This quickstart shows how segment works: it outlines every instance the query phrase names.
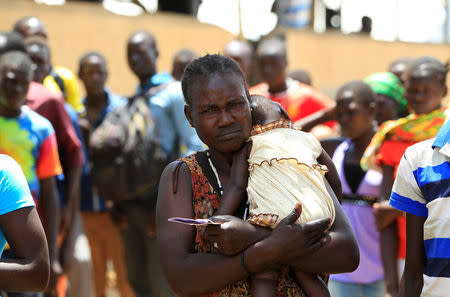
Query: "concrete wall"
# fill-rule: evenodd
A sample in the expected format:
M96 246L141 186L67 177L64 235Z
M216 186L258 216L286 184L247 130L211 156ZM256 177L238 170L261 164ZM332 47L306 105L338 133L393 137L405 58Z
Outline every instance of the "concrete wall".
M30 1L18 0L0 0L0 31L9 30L16 19L26 15L37 15L44 21L48 28L54 64L64 65L76 71L79 57L88 50L99 50L108 58L110 72L109 84L114 91L125 94L132 93L137 82L126 65L125 46L126 39L132 31L143 28L152 31L156 36L160 51L159 70L170 70L172 56L180 48L189 47L201 54L220 52L226 43L233 38L231 34L217 27L199 23L194 18L178 15L158 14L141 16L132 18L114 15L97 4L71 2L61 7L53 7L37 5ZM411 56L432 55L443 60L450 59L450 45L440 45L380 42L361 35L344 35L337 33L330 33L319 35L304 31L289 31L287 34L289 62L289 70L304 68L311 72L314 85L322 89L331 96L339 85L350 80L363 78L376 71L384 71L392 60L400 56Z
M131 94L136 87L137 81L129 69L126 60L126 41L130 33L136 30L145 29L153 32L157 39L160 56L158 63L158 70L171 70L171 58L175 52L184 47L192 48L200 54L211 53L218 53L233 36L229 33L217 27L203 24L189 17L176 15L153 14L136 17L127 17L115 15L105 10L98 4L72 2L60 7L53 7L35 4L30 1L17 0L0 0L0 31L10 30L13 24L18 18L28 15L35 15L42 19L47 27L52 54L54 64L68 67L74 71L78 71L78 61L81 55L90 50L97 50L103 53L108 60L110 76L108 83L114 91L125 94Z

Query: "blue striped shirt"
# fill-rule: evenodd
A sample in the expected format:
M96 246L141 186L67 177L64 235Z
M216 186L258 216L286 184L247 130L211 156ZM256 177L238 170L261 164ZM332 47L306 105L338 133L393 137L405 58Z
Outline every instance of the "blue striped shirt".
M424 242L426 257L426 262L424 270L424 284L421 296L426 297L449 296L450 288L450 121L447 121L440 130L436 138L417 143L407 149L400 163L390 200L390 205L402 211L426 218L424 225Z

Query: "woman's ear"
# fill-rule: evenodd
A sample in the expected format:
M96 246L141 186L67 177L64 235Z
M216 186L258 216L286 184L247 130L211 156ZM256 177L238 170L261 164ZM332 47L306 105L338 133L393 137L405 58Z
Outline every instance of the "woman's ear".
M370 113L371 114L375 115L376 109L376 102L372 102L368 105L368 109Z
M191 109L189 105L185 105L184 108L184 113L187 119L190 124L191 127L193 127L192 115L191 114Z
M442 94L441 98L443 98L447 95L448 89L446 85L444 85L442 89Z

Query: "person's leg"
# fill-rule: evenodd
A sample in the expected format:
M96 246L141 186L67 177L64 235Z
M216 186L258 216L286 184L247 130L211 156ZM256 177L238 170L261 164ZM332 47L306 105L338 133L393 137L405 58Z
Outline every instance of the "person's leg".
M134 297L135 295L128 281L126 268L124 256L124 249L122 239L120 235L120 231L117 225L113 222L109 213L103 213L102 216L104 219L105 225L104 234L106 242L107 258L112 261L116 275L116 285L121 297Z
M328 288L331 295L331 296L336 297L363 297L361 288L356 284L342 282L334 280L329 280L328 284Z
M330 297L330 293L327 286L321 278L317 275L305 273L296 269L295 274L296 278L302 289L303 289L307 296L322 297Z
M75 240L74 249L72 256L69 260L70 262L70 268L67 272L69 283L69 297L95 297L95 291L92 268L91 253L88 240L83 231L83 227L81 217L78 215L76 222L76 231L77 235Z
M280 272L281 271L275 270L267 270L262 272L252 276L251 275L250 282L251 297L273 297L277 296L277 284Z
M92 262L95 286L96 290L96 296L101 297L105 296L106 278L106 264L108 243L104 235L108 233L108 226L105 222L105 213L89 212L84 212L82 215L85 233L88 239L91 250Z
M136 296L137 297L152 297L151 285L148 279L151 272L148 268L147 264L149 255L147 249L147 244L142 226L142 222L144 215L142 214L143 210L139 205L130 204L123 207L124 209L127 220L127 227L121 230L122 241L123 240L125 260L127 271L128 280Z

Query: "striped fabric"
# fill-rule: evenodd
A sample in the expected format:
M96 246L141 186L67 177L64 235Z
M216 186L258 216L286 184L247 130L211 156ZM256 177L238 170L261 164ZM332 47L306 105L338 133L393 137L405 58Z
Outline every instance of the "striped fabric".
M424 272L424 284L421 296L426 297L449 296L450 292L450 149L450 120L440 130L436 139L431 139L415 144L407 149L400 163L390 200L390 205L398 209L414 215L425 217L424 230L424 243L426 255L426 262Z

